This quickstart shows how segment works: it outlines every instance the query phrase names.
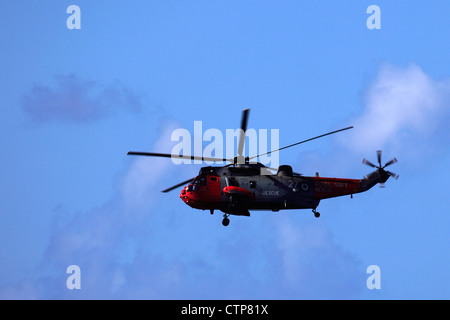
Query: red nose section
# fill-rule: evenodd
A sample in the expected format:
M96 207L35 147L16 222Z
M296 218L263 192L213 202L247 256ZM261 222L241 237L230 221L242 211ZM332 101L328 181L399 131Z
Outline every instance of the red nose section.
M212 209L217 208L217 206L220 202L220 177L213 175L204 175L196 177L192 183L181 190L180 197L185 203L193 208L200 209Z
M194 208L196 208L200 209L200 203L198 200L197 196L193 190L193 185L191 184L182 189L180 194L180 198L188 205Z

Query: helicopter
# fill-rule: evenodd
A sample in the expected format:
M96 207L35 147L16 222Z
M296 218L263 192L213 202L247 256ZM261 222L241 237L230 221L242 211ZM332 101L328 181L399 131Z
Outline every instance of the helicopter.
M313 176L307 176L294 172L290 165L281 165L277 168L271 168L251 160L262 155L274 153L300 144L353 128L352 126L333 131L255 156L249 157L244 156L245 133L247 129L248 118L250 109L245 109L242 113L240 134L238 140L237 155L233 158L228 159L190 155L148 152L130 151L126 155L174 158L208 161L221 161L230 162L223 166L205 166L200 169L198 176L188 179L162 191L166 193L184 185L179 196L183 202L194 209L207 210L213 215L215 209L224 212L222 223L224 227L230 224L229 215L244 216L250 216L250 210L260 210L277 212L281 210L300 209L311 209L317 219L321 214L316 210L321 200L348 195L364 192L370 189L378 183L383 188L385 182L391 177L398 179L399 175L384 169L398 161L395 157L383 165L381 162L382 150L377 151L377 166L368 160L363 159L362 163L376 169L362 179L356 179L321 177L317 174Z

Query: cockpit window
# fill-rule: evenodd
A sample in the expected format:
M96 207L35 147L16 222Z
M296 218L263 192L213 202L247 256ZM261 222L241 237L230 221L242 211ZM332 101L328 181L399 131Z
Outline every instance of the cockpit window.
M206 186L207 184L207 180L205 176L199 176L201 177L197 177L194 181L193 184L196 186Z

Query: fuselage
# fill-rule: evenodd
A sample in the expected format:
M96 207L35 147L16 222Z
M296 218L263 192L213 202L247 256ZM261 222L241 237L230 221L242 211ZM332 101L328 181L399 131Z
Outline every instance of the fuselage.
M226 213L238 215L249 215L249 210L269 210L276 211L286 209L315 209L321 200L346 195L350 195L368 190L380 180L379 176L374 176L362 179L329 178L316 176L310 177L294 173L289 166L280 166L277 174L273 174L260 163L223 167L205 167L201 168L199 175L187 186L181 190L180 197L185 203L193 208L205 210L220 210Z

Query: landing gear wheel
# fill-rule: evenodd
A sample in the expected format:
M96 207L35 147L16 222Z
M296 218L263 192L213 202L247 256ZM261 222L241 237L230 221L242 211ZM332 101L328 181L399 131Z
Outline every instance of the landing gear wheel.
M320 213L318 212L314 209L312 210L313 212L315 217L318 218L320 217Z
M222 222L223 226L228 226L230 222L230 220L226 217L225 216Z

